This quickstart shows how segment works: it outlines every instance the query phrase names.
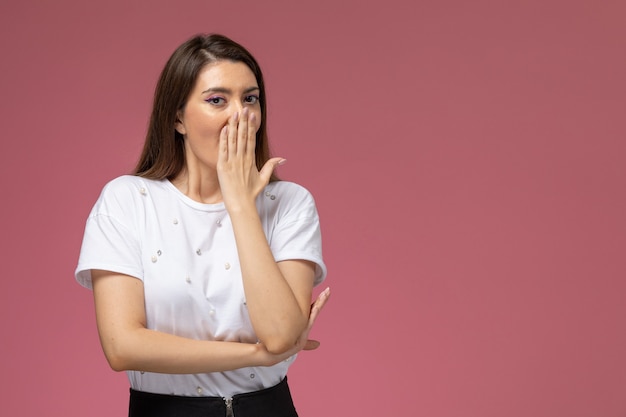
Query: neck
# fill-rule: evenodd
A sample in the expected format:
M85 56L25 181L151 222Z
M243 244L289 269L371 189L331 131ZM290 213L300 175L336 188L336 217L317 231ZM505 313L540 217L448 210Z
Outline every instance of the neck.
M170 182L184 194L195 201L206 204L215 204L223 201L216 170L190 170L187 166Z

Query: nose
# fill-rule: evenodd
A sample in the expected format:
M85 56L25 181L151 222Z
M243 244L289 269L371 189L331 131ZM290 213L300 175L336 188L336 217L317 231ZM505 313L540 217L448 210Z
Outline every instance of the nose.
M241 115L244 107L243 103L239 100L233 100L233 103L231 113L232 115L234 112L238 112L239 115Z

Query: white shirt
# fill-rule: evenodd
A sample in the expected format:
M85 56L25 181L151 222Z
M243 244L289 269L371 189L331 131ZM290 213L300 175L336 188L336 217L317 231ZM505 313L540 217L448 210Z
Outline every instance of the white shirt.
M199 340L217 340L253 343L257 340L248 315L232 225L224 204L203 204L190 199L167 180L158 181L132 176L122 176L107 184L88 218L75 278L81 285L92 289L91 269L102 269L129 275L144 281L147 328ZM256 200L258 212L272 252L276 261L295 259L309 260L316 264L315 285L323 281L327 273L322 257L319 221L313 198L309 192L297 184L282 181L269 184ZM174 375L132 371L127 372L132 388L142 391L176 395L229 397L238 393L254 391L276 385L284 378L293 358L271 367L253 367L218 373L186 375Z

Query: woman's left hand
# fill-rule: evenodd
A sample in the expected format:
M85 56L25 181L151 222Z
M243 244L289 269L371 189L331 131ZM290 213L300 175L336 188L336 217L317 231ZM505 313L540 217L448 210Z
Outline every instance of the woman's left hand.
M244 108L241 114L236 113L231 116L227 125L222 130L220 134L219 151L217 165L217 171L223 199L226 206L229 211L238 209L247 204L254 203L255 199L268 183L275 168L286 161L279 157L272 158L266 162L260 171L257 169L255 155L257 124L257 115Z

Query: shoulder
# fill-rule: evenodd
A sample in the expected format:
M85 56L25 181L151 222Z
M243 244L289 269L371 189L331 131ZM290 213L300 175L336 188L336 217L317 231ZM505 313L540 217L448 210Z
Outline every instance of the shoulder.
M123 175L109 181L103 188L103 192L114 193L122 193L130 191L139 191L139 193L142 189L145 191L147 187L150 187L159 182L154 180L144 178L132 175Z
M141 205L149 190L156 188L161 182L131 175L123 175L108 182L103 188L99 198L95 205L93 215L97 212L102 213L112 212L114 213L126 209L130 206Z
M110 181L103 187L102 194L104 196L137 196L146 195L148 191L162 188L162 181L149 179L131 175L123 175Z
M306 188L301 185L297 184L293 182L285 181L278 181L268 184L265 190L266 196L268 192L276 198L287 199L308 199L313 200L313 196Z
M306 188L298 184L287 181L278 181L268 184L260 197L262 200L261 204L271 212L273 212L279 217L317 217L317 213L313 196Z

